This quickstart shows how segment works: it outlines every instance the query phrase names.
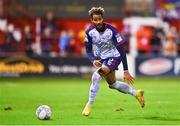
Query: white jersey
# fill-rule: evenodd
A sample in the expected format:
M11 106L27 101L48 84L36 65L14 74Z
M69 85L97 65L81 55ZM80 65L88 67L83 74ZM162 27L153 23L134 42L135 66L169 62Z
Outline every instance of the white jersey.
M92 50L95 57L100 57L98 58L105 59L111 57L119 57L120 55L119 51L116 48L117 45L124 43L122 40L123 40L119 33L117 32L115 28L108 24L105 24L105 28L104 32L98 32L94 26L92 26L86 31L86 35L85 42L91 43L92 47Z

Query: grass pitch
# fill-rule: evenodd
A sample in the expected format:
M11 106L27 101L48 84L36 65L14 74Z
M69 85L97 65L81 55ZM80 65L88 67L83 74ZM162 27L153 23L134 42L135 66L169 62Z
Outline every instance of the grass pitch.
M15 125L63 125L123 125L139 125L137 124L144 125L180 125L180 79L176 78L137 78L133 88L142 88L145 92L145 96L146 106L142 109L136 100L136 99L129 95L123 94L115 90L109 89L105 81L101 81L100 85L100 89L95 102L92 113L89 117L83 117L81 113L88 99L88 95L90 83L90 79L74 78L0 78L0 125ZM51 106L52 112L52 118L49 120L38 120L35 115L35 111L38 106L44 104Z

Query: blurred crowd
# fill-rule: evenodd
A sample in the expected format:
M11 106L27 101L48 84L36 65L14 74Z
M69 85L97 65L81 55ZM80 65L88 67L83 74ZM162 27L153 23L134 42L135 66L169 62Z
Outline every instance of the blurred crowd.
M53 56L51 57L60 56L65 56L70 55L75 56L73 55L79 56L84 55L83 46L83 42L85 34L84 31L80 30L77 34L73 29L69 28L62 28L59 26L57 24L53 14L52 11L48 11L45 17L43 18L39 18L35 21L36 26L32 26L31 24L25 24L22 30L11 23L8 23L7 20L0 20L0 55L2 56L6 56L15 54L19 54L31 56L39 55L40 56Z
M180 55L180 34L174 26L170 26L169 24L164 23L163 25L159 23L158 23L153 27L151 27L147 26L139 28L139 29L137 32L137 43L138 53L139 55L143 54L150 55L158 55L171 56L175 56Z
M0 19L0 56L6 56L15 54L19 54L31 56L39 55L40 56L49 56L53 57L60 56L80 56L85 55L84 46L84 37L85 35L84 30L80 30L77 34L73 29L69 28L63 28L57 24L52 11L48 11L45 18L39 18L36 22L36 27L33 28L31 24L27 24L21 29L17 27L12 23L10 23L6 20ZM162 27L162 25L158 24L154 27L142 27L138 30L137 35L137 47L139 55L156 55L175 56L180 55L180 35L179 30L175 27L168 24L166 28ZM130 46L129 42L131 36L129 27L124 27L120 32L126 39L128 41L126 47L126 51L129 52Z

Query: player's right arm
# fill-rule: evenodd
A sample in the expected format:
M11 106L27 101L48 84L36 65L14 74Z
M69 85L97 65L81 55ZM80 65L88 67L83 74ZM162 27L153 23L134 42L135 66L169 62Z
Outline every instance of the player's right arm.
M92 39L86 32L85 41L85 45L86 53L89 59L93 64L93 66L99 68L97 67L101 67L101 65L102 65L98 59L97 61L94 55L93 56L92 47Z
M88 35L87 31L85 37L85 43L84 41L85 45L86 53L90 61L93 63L93 62L95 59L95 58L92 51L92 38Z

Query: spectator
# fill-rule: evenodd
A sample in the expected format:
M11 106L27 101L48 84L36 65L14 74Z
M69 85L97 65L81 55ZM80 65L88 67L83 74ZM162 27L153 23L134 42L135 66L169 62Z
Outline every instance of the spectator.
M47 56L47 55L51 56L51 54L54 55L53 49L54 41L56 37L57 33L56 35L57 29L56 20L55 20L53 12L49 10L50 11L47 11L45 19L42 20L41 25L41 54Z
M10 24L7 26L7 30L5 30L5 43L3 47L3 51L7 54L10 55L8 54L12 54L12 53L17 51L16 43L16 39L15 39L13 34L14 30L14 25Z
M45 19L43 20L42 21L42 27L41 25L42 32L48 27L50 30L51 35L55 35L56 33L56 27L57 29L56 21L54 17L54 16L53 12L49 10L46 15Z
M2 55L3 51L3 48L5 47L3 47L5 43L5 39L7 28L7 21L3 19L0 18L0 51Z
M33 55L33 50L32 46L33 48L34 39L32 34L31 29L29 25L26 25L24 28L24 35L25 47L25 51L26 55L31 56Z
M177 37L177 48L178 48L178 55L180 55L180 31L178 32L178 35L177 35L178 37ZM180 30L180 29L179 29Z
M153 26L151 40L152 53L155 55L157 55L161 53L162 51L162 45L165 38L165 34L160 24L158 23L154 28Z
M53 38L51 35L51 29L52 28L48 27L46 29L45 28L42 36L41 39L41 45L42 55L45 56L50 56L52 50Z
M175 27L169 27L171 28L167 31L166 36L166 41L163 46L163 55L168 56L177 56L178 50L177 51L178 47L177 49L177 42L176 44L177 40L177 32Z
M5 47L3 47L5 43L5 38L6 34L4 32L0 31L0 39L1 37L0 42L0 52L3 53L3 48Z
M86 55L84 46L85 34L85 29L88 29L91 24L90 23L86 23L88 24L85 24L84 28L79 31L77 35L76 48L76 54L79 55Z
M21 28L15 28L13 32L13 36L15 40L14 47L16 47L16 53L20 53L24 52L24 49L21 48L23 48L22 39L22 33L20 29Z
M68 34L66 30L62 30L59 37L59 45L60 55L62 56L66 56L67 54L67 47L69 43L69 38Z
M67 41L69 41L67 46L67 50L68 54L73 55L75 54L75 50L77 42L76 44L76 41L75 34L73 30L71 29L69 29L68 32L69 40Z
M77 37L76 51L77 55L83 55L81 54L85 55L85 51L83 47L84 47L84 45L85 33L84 29L82 29L78 32Z

